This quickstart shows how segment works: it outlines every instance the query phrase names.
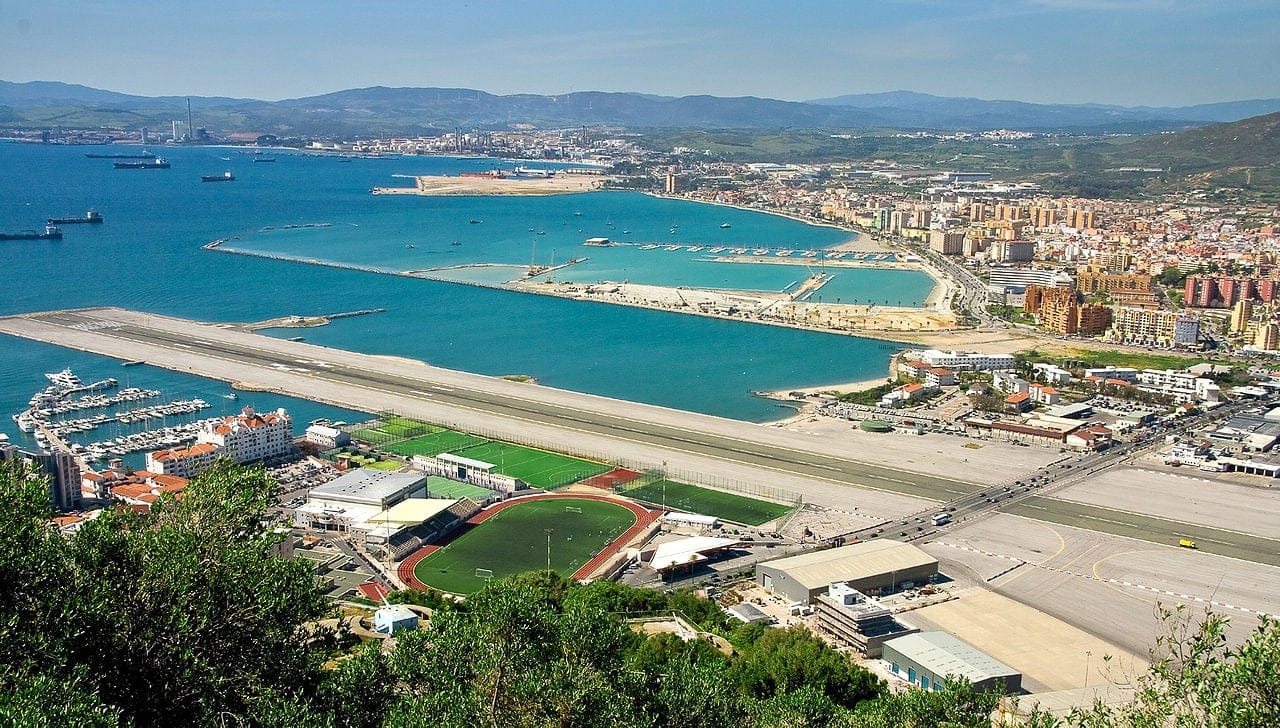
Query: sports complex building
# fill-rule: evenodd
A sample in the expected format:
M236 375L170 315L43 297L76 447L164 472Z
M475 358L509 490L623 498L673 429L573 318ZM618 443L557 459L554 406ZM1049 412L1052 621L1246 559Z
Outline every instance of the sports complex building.
M295 527L316 530L330 530L363 536L364 545L372 551L394 559L399 559L427 543L446 535L480 510L481 504L467 497L430 498L427 492L427 477L419 473L401 473L359 468L311 491L308 502L294 510Z

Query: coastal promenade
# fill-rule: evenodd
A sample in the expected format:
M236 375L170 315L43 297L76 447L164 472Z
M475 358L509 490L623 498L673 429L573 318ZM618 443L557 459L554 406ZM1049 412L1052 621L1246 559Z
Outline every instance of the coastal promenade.
M850 461L841 442L740 421L454 371L403 358L370 355L247 333L243 329L110 308L26 314L0 318L0 332L126 360L145 360L147 364L368 412L392 411L464 429L581 452L594 452L656 467L663 465L745 483L761 483L802 493L807 501L864 510L870 519L886 518L930 508L930 501L948 501L982 488L981 484L909 471L893 464Z

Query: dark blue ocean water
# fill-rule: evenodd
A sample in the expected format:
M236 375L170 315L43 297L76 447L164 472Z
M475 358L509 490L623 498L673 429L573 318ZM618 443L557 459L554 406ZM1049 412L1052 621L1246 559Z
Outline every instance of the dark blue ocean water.
M110 160L85 158L85 152L122 151L118 148L64 147L0 143L0 231L40 227L46 217L79 215L96 208L107 221L101 225L65 226L63 241L0 242L0 314L106 304L210 321L256 321L289 314L308 315L380 307L387 313L341 320L322 328L272 333L349 349L422 358L431 364L485 374L529 374L547 385L754 421L776 419L790 412L750 392L871 378L884 373L889 351L876 341L202 251L199 246L216 239L240 236L235 244L267 250L279 244L314 257L396 267L428 267L416 258L460 262L495 260L519 263L583 254L582 238L628 229L633 237L680 237L685 244L730 237L744 245L823 247L843 240L847 234L765 214L622 193L536 198L435 198L372 196L369 188L411 183L392 175L436 174L492 168L493 161L443 158L338 159L273 153L276 163L262 164L231 148L156 149L173 163L170 170L114 170ZM201 396L213 403L226 385L145 367L122 368L113 360L0 336L0 413L17 412L44 382L41 373L73 366L84 380L127 374L132 385L159 388L173 397ZM923 300L928 281L869 273L859 292L869 299ZM251 402L219 402L220 406L289 407L298 423L321 416L352 420L359 415L283 398L253 395ZM643 267L701 265L689 254L651 251ZM233 183L202 184L198 177L231 169L238 179ZM282 226L320 222L332 227L280 230ZM15 435L6 418L0 428Z

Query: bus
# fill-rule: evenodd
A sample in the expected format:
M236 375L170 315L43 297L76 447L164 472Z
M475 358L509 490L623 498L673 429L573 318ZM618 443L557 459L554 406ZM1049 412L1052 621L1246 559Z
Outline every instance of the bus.
M933 515L931 518L931 522L933 526L940 526L945 525L951 521L950 514L944 512Z

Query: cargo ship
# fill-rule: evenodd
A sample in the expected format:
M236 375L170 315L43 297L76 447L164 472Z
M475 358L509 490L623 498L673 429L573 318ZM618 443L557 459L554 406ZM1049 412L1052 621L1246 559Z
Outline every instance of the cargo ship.
M103 217L97 212L90 209L83 217L61 218L48 218L47 223L51 225L78 224L99 224L103 223Z
M31 231L26 231L15 233L0 233L0 240L61 240L63 235L59 228L53 225L46 225L43 232Z
M235 178L231 171L227 171L220 175L201 175L201 182L225 182L234 181Z
M168 169L172 165L161 157L156 157L144 161L130 162L115 162L113 166L117 169Z

